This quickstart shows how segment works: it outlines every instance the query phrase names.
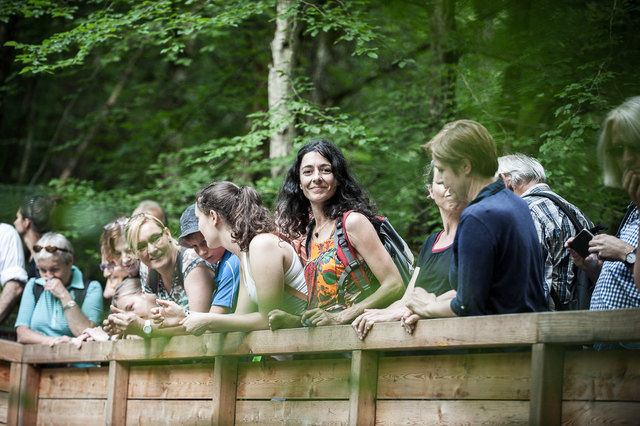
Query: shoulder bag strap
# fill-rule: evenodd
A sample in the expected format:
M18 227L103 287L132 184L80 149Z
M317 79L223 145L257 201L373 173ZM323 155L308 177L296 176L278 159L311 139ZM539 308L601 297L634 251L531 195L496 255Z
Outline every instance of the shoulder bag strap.
M550 199L562 210L572 223L575 229L576 233L585 227L578 221L576 216L562 200L554 194L547 192L538 192L536 193L531 193L524 196L525 197L538 196Z

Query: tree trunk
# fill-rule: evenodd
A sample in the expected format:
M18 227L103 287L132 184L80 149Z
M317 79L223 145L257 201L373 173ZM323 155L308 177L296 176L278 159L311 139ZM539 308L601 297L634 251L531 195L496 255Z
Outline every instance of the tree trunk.
M286 156L291 150L295 136L294 118L287 106L287 101L292 98L293 94L292 76L295 58L296 36L296 14L292 12L294 3L290 0L277 0L277 11L276 28L271 46L272 56L272 62L269 67L268 86L268 96L272 133L270 138L269 157L275 162L270 171L273 177L283 174L285 167L277 163L277 159Z
M454 42L454 37L456 32L455 13L456 0L433 0L428 3L428 8L430 16L430 29L431 53L433 60L433 68L438 73L427 89L430 94L429 105L429 113L436 122L448 121L455 116L455 96L456 76L455 69L458 63L460 54Z
M98 133L102 126L107 113L116 103L122 90L126 85L132 74L136 63L143 49L139 49L131 58L117 85L115 86L106 102L102 107L95 122L86 134L75 150L75 155L69 161L67 165L60 175L59 179L67 179L72 175L82 156L92 141L95 135Z

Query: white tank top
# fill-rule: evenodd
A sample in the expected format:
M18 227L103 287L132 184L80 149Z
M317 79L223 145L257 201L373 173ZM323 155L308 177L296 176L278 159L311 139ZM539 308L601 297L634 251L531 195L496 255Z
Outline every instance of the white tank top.
M293 254L293 260L289 268L284 275L284 281L285 285L307 296L307 287L304 275L304 268L299 258L290 244L285 243L291 250ZM242 267L245 286L251 300L257 304L257 292L255 282L251 275L248 263L248 252L242 252L240 258L242 263ZM307 301L295 296L288 291L284 291L284 295L283 306L286 311L294 314L298 314L305 310L307 305Z

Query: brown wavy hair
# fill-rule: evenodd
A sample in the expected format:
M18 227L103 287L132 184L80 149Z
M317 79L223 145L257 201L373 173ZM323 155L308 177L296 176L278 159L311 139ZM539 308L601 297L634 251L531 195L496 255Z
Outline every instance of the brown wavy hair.
M242 251L248 251L251 240L258 234L275 232L275 223L269 211L263 204L259 193L253 188L246 186L240 186L228 181L217 181L198 191L196 195L197 208L208 214L212 210L221 215L231 228L231 237L240 247Z

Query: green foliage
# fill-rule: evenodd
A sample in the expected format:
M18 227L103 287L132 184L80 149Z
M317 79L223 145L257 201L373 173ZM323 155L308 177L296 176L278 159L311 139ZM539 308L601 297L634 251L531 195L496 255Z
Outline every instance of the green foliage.
M276 11L275 2L239 0L141 1L2 1L0 20L7 28L2 65L9 71L0 73L1 117L4 183L38 183L66 199L62 226L94 261L101 226L118 215L129 213L143 198L159 201L169 214L171 231L177 232L179 214L193 199L194 193L212 180L231 180L258 188L266 204L273 207L282 179L270 177L272 166L289 166L297 149L308 139L322 137L332 140L343 150L357 176L379 208L416 249L427 234L441 227L438 210L426 196L422 174L428 158L421 148L450 118L469 118L481 122L493 133L500 154L519 151L538 157L546 168L551 186L588 213L592 219L612 225L621 215L628 196L617 191L602 191L594 145L604 112L638 92L639 32L634 30L640 13L638 2L597 0L588 3L578 0L516 2L431 0L423 2L353 0L349 1L296 2L283 14L297 16L300 36L292 94L284 105L293 115L283 116L267 108L267 79ZM290 156L274 160L268 159L268 142L275 129L292 122L297 133ZM455 7L455 27L433 29L435 10L448 6ZM71 179L56 180L86 138L90 141ZM443 50L458 57L446 63Z

